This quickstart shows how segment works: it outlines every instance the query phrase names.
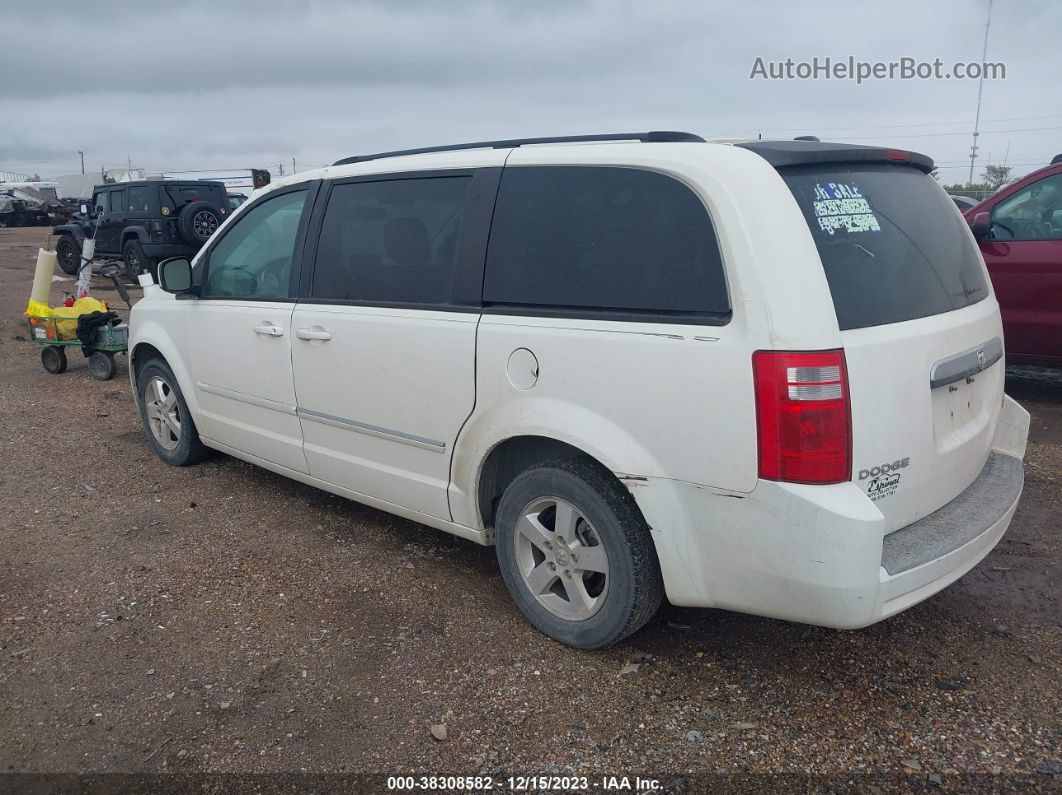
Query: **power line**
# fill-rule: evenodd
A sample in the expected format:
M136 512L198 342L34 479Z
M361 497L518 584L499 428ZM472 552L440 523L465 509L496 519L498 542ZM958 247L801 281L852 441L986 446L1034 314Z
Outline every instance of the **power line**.
M762 127L733 130L708 136L712 138L724 137L740 133L773 132L805 132L812 131L822 133L842 133L847 130L879 130L915 128L963 124L968 125L969 121L942 121L888 125L859 125L844 127L821 127L810 125L788 128ZM1062 118L1062 113L1045 115L989 119L981 120L982 124L998 123L1012 121L1023 121ZM988 132L997 132L990 129Z
M896 138L915 138L948 136L967 135L969 131L958 131L954 132L920 133L909 134L889 135L889 139ZM981 134L1011 133L1016 132L1045 131L1062 129L1062 126L1051 126L1047 127L1027 128L1018 128L999 130L991 130L985 131ZM877 139L882 136L843 136L846 138L857 140Z

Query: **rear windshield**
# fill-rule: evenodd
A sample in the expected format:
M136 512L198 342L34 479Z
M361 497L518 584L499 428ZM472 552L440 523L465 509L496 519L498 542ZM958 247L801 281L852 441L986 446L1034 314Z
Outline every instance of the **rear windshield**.
M206 184L180 185L163 184L160 190L161 194L160 198L163 206L167 206L171 209L179 208L186 204L198 201L207 201L216 206L227 206L228 202L224 187L221 183Z
M816 244L828 280L840 328L853 329L912 320L962 308L986 298L988 291L980 258L966 225L950 200L929 175L907 165L867 164L787 167L779 170L804 214Z

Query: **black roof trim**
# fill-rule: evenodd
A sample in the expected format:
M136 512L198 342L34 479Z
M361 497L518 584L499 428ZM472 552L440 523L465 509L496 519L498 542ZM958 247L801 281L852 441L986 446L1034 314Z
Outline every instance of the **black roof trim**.
M664 142L704 142L703 138L692 133L676 131L649 131L649 132L615 133L527 138L464 143L449 145L400 150L348 157L337 161L332 165L336 166L400 156L451 151L488 148L512 148L536 144L593 142L606 141L638 141L647 143Z
M147 179L145 180L133 180L120 182L100 183L94 186L94 190L97 188L120 189L131 186L145 186L168 185L172 186L189 185L203 185L205 184L225 186L223 182L219 180L169 179Z
M912 165L928 174L934 169L934 161L929 157L919 153L898 149L850 144L799 140L789 141L785 140L773 141L764 140L741 143L735 145L747 149L761 156L776 168L821 163L866 162L881 162Z

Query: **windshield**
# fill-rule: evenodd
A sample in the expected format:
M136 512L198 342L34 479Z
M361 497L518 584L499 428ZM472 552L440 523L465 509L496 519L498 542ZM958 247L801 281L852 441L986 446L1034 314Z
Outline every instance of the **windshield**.
M956 310L982 300L989 294L980 258L967 226L954 205L930 175L910 166L860 163L847 166L840 164L787 167L779 170L809 223L829 284L840 328L845 330L900 322Z

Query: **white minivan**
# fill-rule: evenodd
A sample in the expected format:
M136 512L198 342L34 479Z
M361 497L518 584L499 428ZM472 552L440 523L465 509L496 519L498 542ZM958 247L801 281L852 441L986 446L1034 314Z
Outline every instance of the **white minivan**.
M975 241L958 211L932 177L929 158L905 151L810 141L707 142L689 133L656 132L488 142L354 157L268 185L229 218L194 259L166 261L131 314L131 376L148 442L163 460L184 466L218 450L320 488L483 544L495 544L501 574L520 610L537 629L572 646L595 649L616 642L648 622L665 596L677 606L716 607L838 628L867 626L927 598L975 566L1002 538L1021 494L1028 414L1005 394L1000 312Z

